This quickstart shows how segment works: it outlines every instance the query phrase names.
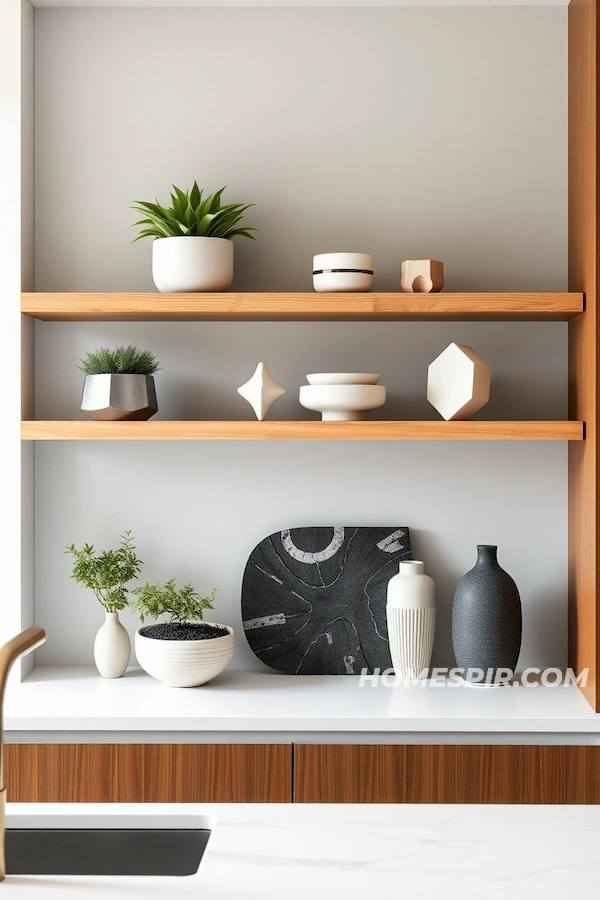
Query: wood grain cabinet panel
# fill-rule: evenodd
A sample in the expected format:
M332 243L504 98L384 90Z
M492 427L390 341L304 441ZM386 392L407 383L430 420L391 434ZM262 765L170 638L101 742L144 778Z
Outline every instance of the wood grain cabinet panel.
M6 744L5 749L5 772L9 799L14 802L261 802L290 802L292 789L292 749L290 745L98 744Z
M589 804L600 803L600 747L576 746L401 745L296 745L294 749L294 801L304 803L518 803Z

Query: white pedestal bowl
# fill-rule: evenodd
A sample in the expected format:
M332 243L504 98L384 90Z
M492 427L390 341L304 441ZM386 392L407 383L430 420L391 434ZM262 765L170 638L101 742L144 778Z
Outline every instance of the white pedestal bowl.
M300 387L299 401L303 407L322 413L322 421L357 421L363 418L363 411L381 407L386 401L386 388L377 384L379 376L367 373L319 373L307 376L309 384Z

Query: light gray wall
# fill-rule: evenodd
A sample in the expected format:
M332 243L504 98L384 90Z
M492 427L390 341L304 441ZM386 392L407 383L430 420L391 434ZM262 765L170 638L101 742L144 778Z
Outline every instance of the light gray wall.
M448 290L563 290L566 285L566 12L563 8L503 8L97 10L43 10L36 13L36 289L41 290L151 290L149 242L130 243L131 200L166 196L170 182L187 187L195 177L211 191L227 182L229 199L257 202L247 222L261 229L258 241L236 243L237 290L309 290L312 253L340 248L374 253L377 290L396 290L401 259L428 255L445 260ZM414 530L414 549L437 580L441 608L434 664L452 664L449 624L452 593L458 577L473 563L476 542L498 542L501 560L521 587L525 610L523 665L566 662L566 448L563 444L367 443L155 443L36 445L37 619L49 628L50 639L38 656L42 664L89 663L100 612L69 578L69 564L61 549L70 541L109 544L127 527L135 532L148 577L193 579L201 589L222 588L216 618L240 628L239 586L245 560L255 543L276 529L302 524L408 524ZM309 418L296 401L306 371L368 370L381 372L390 397L379 418L436 418L424 397L427 364L453 339L473 345L493 368L493 394L482 419L566 417L566 327L559 324L224 324L40 324L36 325L37 418L78 418L81 378L74 366L87 349L129 341L154 349L162 362L158 385L161 418L251 418L251 410L234 391L262 358L289 393L272 409L271 418ZM241 633L236 663L256 667Z
M447 290L541 290L562 288L565 276L566 118L566 9L557 8L373 9L40 10L37 14L37 268L38 290L151 290L149 241L131 246L133 214L127 207L136 199L167 198L171 183L186 186L196 178L211 191L228 183L227 198L258 204L246 220L260 229L259 242L238 241L236 289L247 290L311 290L311 256L316 252L350 248L374 253L377 290L396 290L400 260L430 256L447 262Z

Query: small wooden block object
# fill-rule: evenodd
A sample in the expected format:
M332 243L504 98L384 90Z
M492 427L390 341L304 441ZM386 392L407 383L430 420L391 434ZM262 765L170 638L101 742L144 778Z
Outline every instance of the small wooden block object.
M401 287L404 292L414 292L418 293L439 292L443 289L444 284L443 263L439 261L426 259L427 260L407 260L401 263Z

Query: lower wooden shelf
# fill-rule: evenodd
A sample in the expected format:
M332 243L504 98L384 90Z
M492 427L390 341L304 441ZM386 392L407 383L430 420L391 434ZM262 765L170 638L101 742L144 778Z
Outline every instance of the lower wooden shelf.
M23 421L21 425L22 440L570 440L584 440L584 427L581 421L384 421L369 420L349 422L293 421L160 421L137 422L129 421L109 422L85 420L77 421Z

